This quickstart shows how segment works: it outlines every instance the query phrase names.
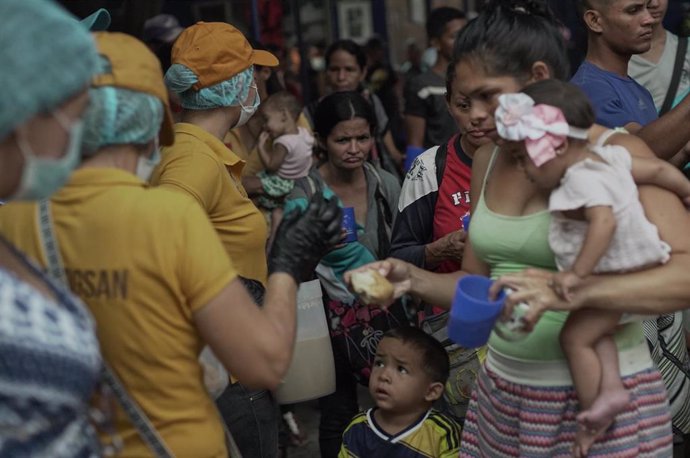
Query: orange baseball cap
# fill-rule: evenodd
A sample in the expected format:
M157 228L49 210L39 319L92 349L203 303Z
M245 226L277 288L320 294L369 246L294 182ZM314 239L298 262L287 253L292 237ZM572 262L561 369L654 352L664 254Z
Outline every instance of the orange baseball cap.
M123 33L113 32L95 32L94 36L99 54L107 58L111 65L111 72L98 74L92 80L93 87L111 86L145 93L157 97L164 105L164 114L159 136L160 143L165 146L173 145L174 141L173 118L171 113L169 100L160 63L158 59L145 44L132 36Z
M220 83L228 79L255 64L263 66L274 67L278 65L279 61L272 53L262 50L254 50L243 34L236 28L230 24L219 22L199 22L184 30L177 39L172 49L172 63L185 65L196 74L199 80L193 87L196 91Z

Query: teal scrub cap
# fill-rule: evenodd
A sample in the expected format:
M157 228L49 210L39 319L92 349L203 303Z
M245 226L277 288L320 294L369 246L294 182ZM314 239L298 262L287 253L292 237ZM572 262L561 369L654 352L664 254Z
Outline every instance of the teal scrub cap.
M94 40L84 26L75 18L51 0L1 0L0 5L0 17L2 21L0 28L0 84L3 94L0 104L0 141L17 127L38 113L52 111L71 97L87 88L97 68L97 53Z
M93 155L99 149L110 145L145 144L157 137L163 121L164 111L163 104L157 97L144 93L111 86L102 86L89 89L90 100L89 107L84 116L84 133L82 141L82 153L86 156Z
M197 91L191 87L199 81L196 74L186 66L181 64L172 64L165 75L165 83L169 90L177 94L182 107L191 110L201 110L240 105L248 96L254 77L254 69L253 65L226 80L212 86L203 88Z

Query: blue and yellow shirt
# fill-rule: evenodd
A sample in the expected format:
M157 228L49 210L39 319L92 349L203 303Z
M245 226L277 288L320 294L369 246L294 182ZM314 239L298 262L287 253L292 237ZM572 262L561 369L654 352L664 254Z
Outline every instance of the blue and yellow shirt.
M459 455L460 435L460 428L458 424L448 417L432 409L428 411L414 423L404 430L393 436L388 434L377 425L373 414L376 408L372 408L355 416L343 434L343 442L338 458L361 458L376 457L399 458L455 458Z

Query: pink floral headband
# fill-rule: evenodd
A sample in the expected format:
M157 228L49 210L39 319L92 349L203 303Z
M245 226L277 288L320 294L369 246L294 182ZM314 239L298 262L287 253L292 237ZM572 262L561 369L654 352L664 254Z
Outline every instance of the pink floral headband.
M584 140L588 139L588 130L570 126L559 108L543 104L536 105L531 97L522 93L499 95L499 105L495 114L496 129L500 137L506 140L517 141L524 141L527 152L534 164L538 167L556 157L556 149L561 146L567 137Z

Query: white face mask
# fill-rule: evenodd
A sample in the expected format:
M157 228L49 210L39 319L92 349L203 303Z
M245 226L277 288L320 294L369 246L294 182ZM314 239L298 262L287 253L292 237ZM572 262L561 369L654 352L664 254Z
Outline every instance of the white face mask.
M33 150L25 137L17 135L17 145L24 158L24 164L19 189L7 200L38 200L47 198L65 184L73 171L79 163L83 130L84 125L81 119L70 123L69 119L61 112L57 111L52 114L64 130L68 132L69 138L66 150L62 156L58 159L39 157Z
M161 158L158 137L156 136L154 143L154 149L149 155L139 155L137 160L136 175L142 180L148 182L155 168L159 163Z
M325 62L325 58L321 56L318 56L310 58L310 64L313 70L319 72L324 71L326 68Z
M237 123L234 127L239 127L243 125L254 115L257 110L260 103L260 98L256 84L251 85L255 92L254 104L250 106L246 106L240 103L241 111L239 119Z

